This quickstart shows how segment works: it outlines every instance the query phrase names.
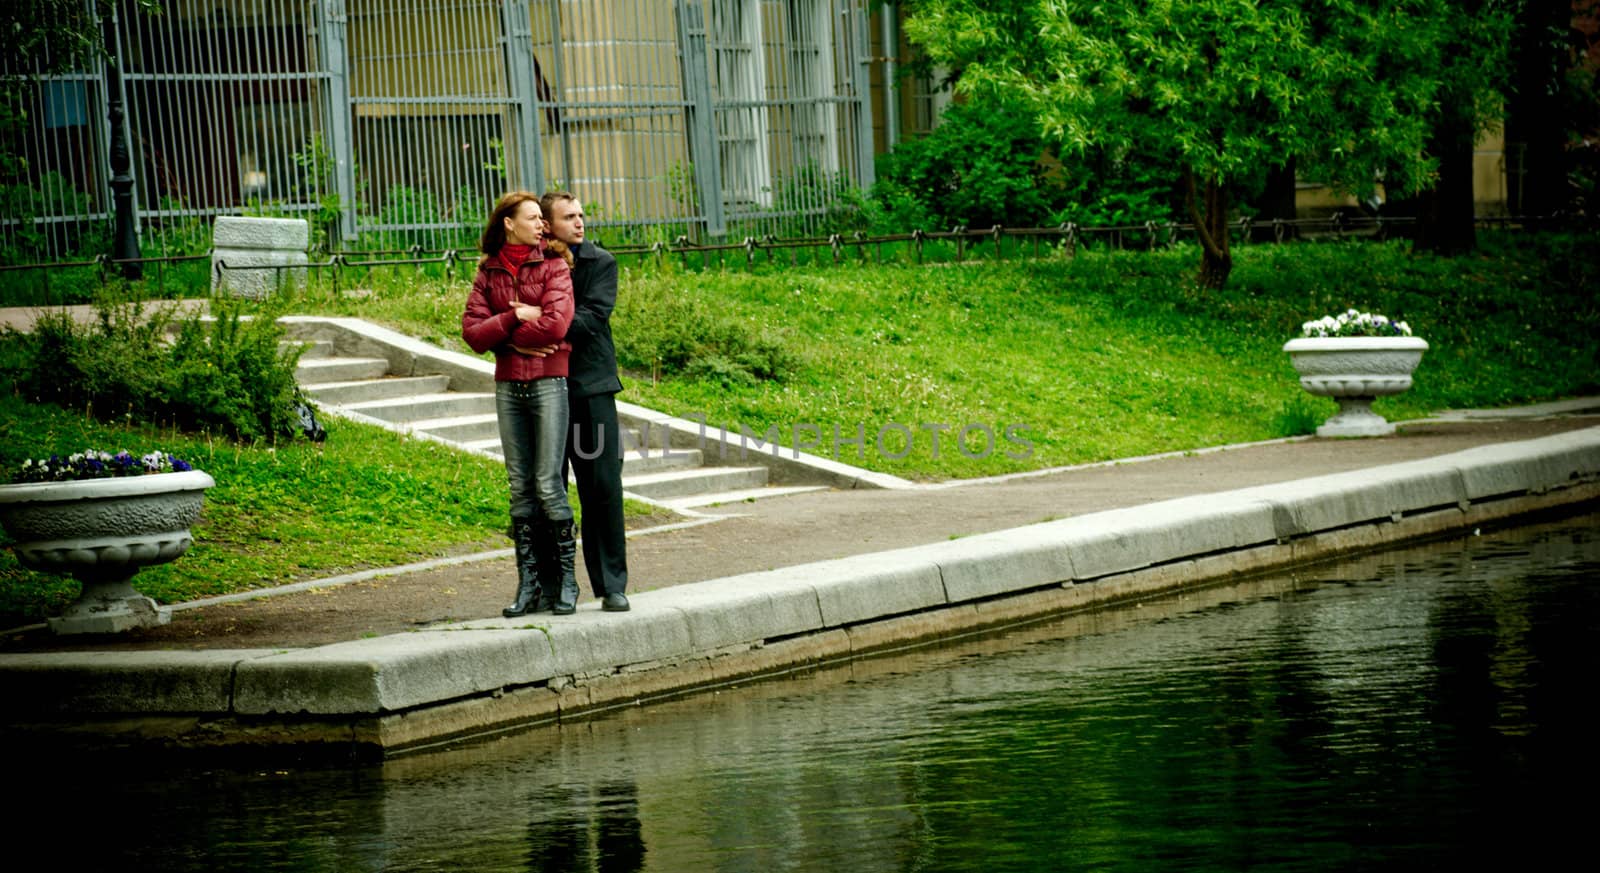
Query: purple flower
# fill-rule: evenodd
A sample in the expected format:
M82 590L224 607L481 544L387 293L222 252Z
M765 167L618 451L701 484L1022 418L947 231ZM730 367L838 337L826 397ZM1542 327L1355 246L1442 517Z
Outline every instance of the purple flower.
M64 459L57 454L43 460L27 460L10 476L10 481L18 483L52 482L141 475L158 473L192 471L192 465L172 455L157 450L140 458L125 450L112 454L94 449L87 449L82 452L73 454Z

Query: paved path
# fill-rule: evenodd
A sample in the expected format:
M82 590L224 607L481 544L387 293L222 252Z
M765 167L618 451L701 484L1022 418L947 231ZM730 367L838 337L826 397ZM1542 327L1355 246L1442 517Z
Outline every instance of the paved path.
M79 323L93 323L98 317L96 306L87 304L66 306L0 307L0 328L10 328L27 332L41 315L64 312ZM173 308L176 316L181 318L194 313L204 313L208 307L208 301L199 299L177 300L166 300L148 301L142 305L153 311L165 307Z
M1297 439L1134 461L1108 463L995 481L930 486L898 491L865 490L817 492L714 509L724 520L633 536L629 543L633 592L947 540L1105 510L1426 458L1485 444L1525 440L1600 424L1600 398L1501 413L1497 421L1485 413L1457 414L1445 420L1404 425L1394 437L1352 440ZM113 639L54 638L42 630L8 635L0 644L1 651L300 648L399 633L453 622L495 616L512 591L514 575L508 551L490 557L252 600L177 610L170 625ZM579 613L598 609L585 590Z

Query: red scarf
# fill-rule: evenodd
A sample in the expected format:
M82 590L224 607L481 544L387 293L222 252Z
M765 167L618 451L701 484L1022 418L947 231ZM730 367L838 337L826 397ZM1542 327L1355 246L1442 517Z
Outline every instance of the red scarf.
M515 276L524 262L528 259L533 250L533 246L529 245L507 243L501 249L499 255L502 264Z

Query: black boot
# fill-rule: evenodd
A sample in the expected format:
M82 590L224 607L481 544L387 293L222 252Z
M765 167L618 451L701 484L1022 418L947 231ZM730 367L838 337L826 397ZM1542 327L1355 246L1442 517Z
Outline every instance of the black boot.
M532 612L549 613L553 611L560 575L557 550L554 537L549 531L549 523L542 520L533 527L532 548L541 583Z
M556 557L556 571L548 583L557 589L552 613L559 615L567 615L575 613L578 591L575 575L576 541L572 519L547 522L549 533L547 543L552 544Z
M518 584L514 602L502 610L503 617L517 617L535 612L545 586L541 585L541 575L537 559L536 541L537 535L532 520L518 517L512 520L512 532L518 577Z

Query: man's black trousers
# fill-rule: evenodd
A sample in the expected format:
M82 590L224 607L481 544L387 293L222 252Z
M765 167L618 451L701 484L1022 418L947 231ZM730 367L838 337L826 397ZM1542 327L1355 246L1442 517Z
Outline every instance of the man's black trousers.
M614 395L600 394L591 396L569 398L571 432L567 448L568 469L576 485L581 511L582 552L593 594L598 598L610 593L624 594L627 583L626 543L621 475L623 448Z

